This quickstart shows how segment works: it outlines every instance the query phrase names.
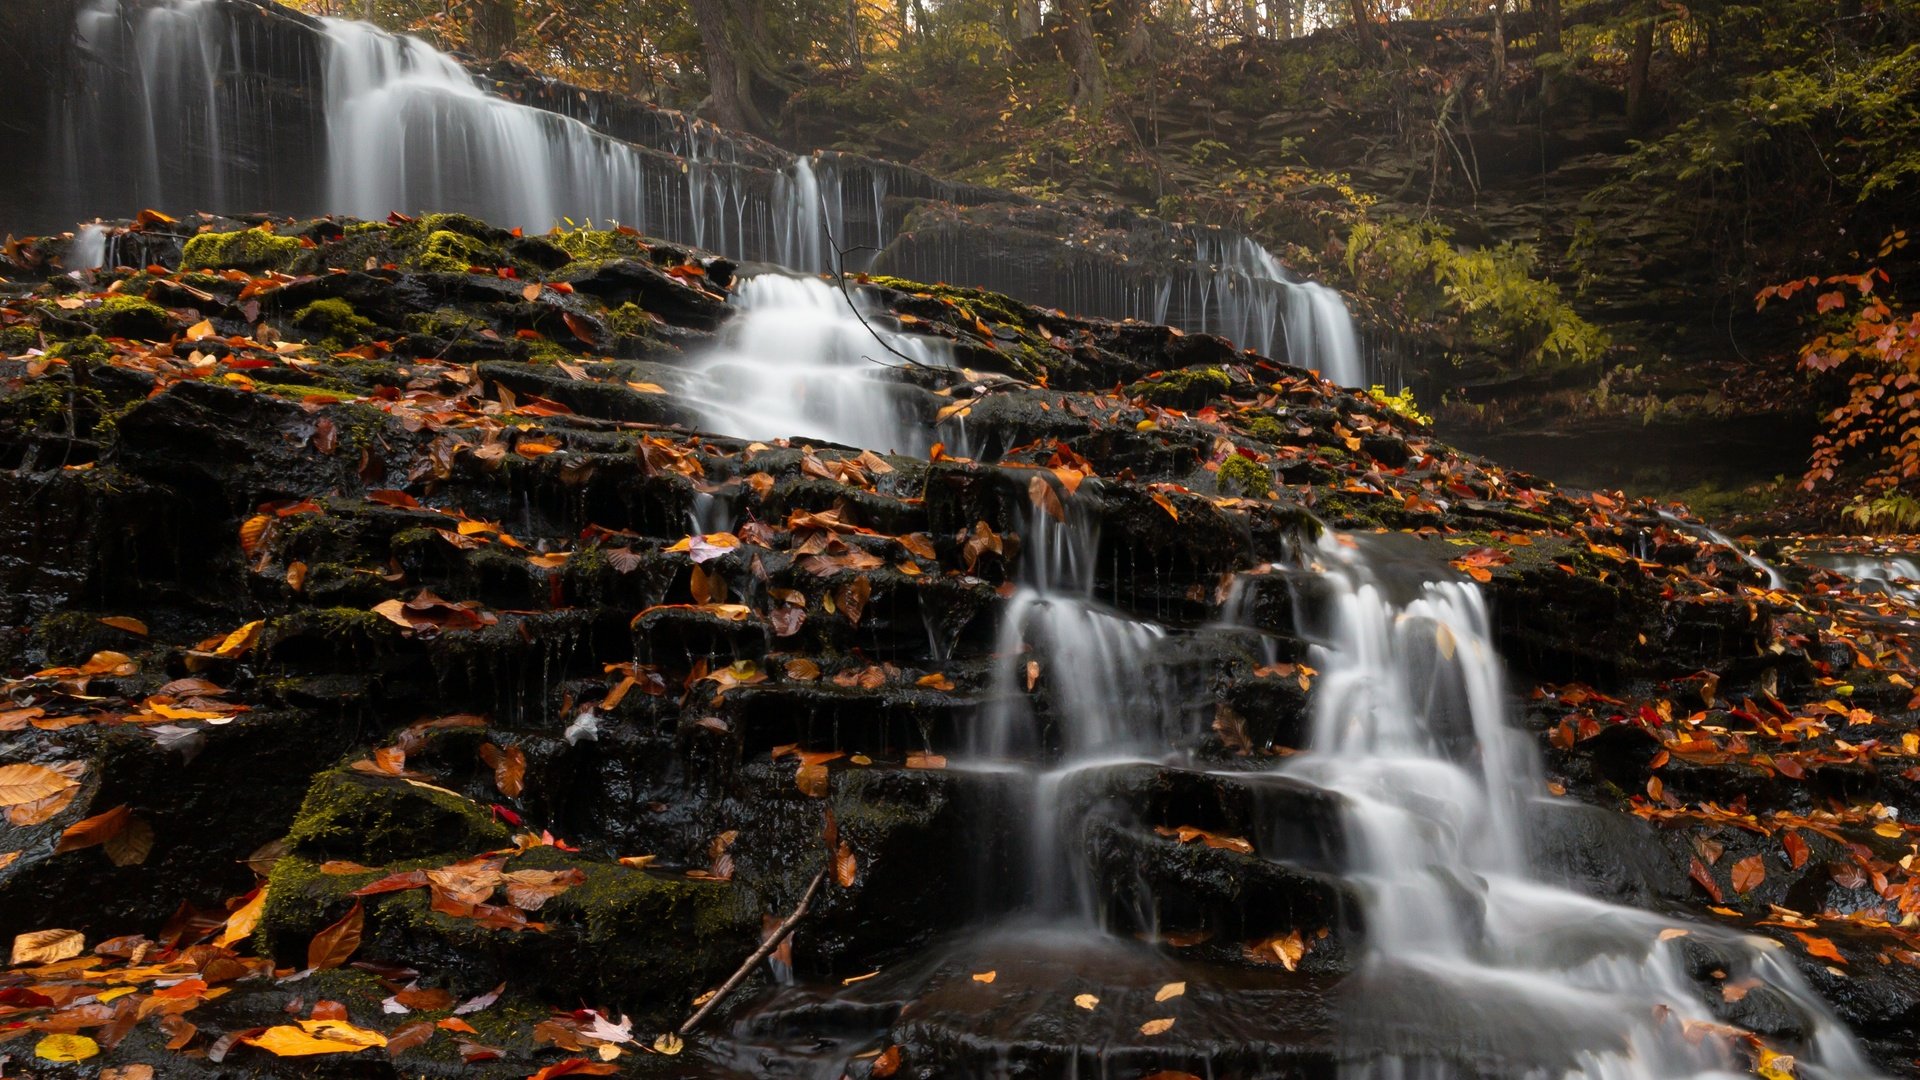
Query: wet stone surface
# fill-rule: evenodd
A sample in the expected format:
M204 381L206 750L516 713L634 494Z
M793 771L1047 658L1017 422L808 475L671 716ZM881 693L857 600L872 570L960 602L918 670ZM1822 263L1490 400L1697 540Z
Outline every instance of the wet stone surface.
M1449 449L1378 401L1218 340L1032 309L1003 297L892 280L845 283L877 331L946 359L923 366L847 361L885 386L920 455L815 438L751 441L712 426L742 377L714 375L745 295L726 259L626 232L517 236L467 218L388 221L146 220L117 227L136 267L65 274L60 238L10 247L0 308L0 499L33 512L0 517L0 762L23 784L0 827L0 910L13 930L75 929L91 953L10 971L0 1006L33 1039L79 1031L105 1055L75 1067L150 1062L161 1075L522 1075L579 1056L643 1075L1327 1075L1356 1052L1341 1022L1369 931L1339 797L1276 771L1304 747L1329 596L1312 565L1320 531L1395 532L1378 557L1407 580L1479 580L1526 727L1548 760L1532 834L1542 875L1623 903L1770 937L1890 1070L1913 1058L1916 972L1907 871L1919 754L1902 596L1795 563L1782 590L1734 554L1619 498L1560 489ZM397 1044L301 1059L226 1038L335 1013ZM1543 1065L1521 1047L1454 1045L1445 1018L1411 1009L1394 1045L1491 1076ZM654 1049L825 873L793 937L672 1054ZM1804 1020L1762 991L1728 993L1709 955L1695 976L1728 1025L1791 1052ZM1104 681L1078 640L1123 643L1139 664ZM315 939L348 920L355 947L302 979ZM1112 735L1087 745L1114 684L1125 690ZM135 993L75 1006L116 969Z

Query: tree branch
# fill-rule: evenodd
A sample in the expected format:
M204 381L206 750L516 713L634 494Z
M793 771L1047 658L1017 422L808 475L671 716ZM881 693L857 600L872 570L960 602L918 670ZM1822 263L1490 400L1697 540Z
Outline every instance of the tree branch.
M694 1013L677 1030L683 1036L690 1034L697 1025L746 978L756 965L772 953L791 932L808 910L812 899L828 873L828 869L823 867L812 880L794 911L762 943L730 978Z

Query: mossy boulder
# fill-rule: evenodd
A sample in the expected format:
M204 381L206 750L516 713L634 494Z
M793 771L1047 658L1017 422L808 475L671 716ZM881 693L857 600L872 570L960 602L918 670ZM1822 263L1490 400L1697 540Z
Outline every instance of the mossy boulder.
M228 232L208 232L199 234L188 240L182 250L181 269L238 269L252 271L286 270L305 251L302 242L295 237L279 235L262 227Z
M507 845L510 832L483 807L447 790L398 778L378 777L343 768L321 773L314 780L287 836L294 852L372 864L453 852L466 854Z
M1255 498L1266 496L1272 488L1273 478L1270 469L1252 459L1236 453L1228 457L1219 467L1216 480L1220 493Z
M376 327L372 321L358 314L350 302L339 298L328 298L315 301L301 308L293 317L293 324L301 329L319 333L329 339L344 343L354 342L365 336Z
M171 336L175 321L165 308L141 297L120 294L106 297L98 307L84 312L84 319L108 336L152 340L163 340Z
M1231 388L1231 379L1223 369L1210 367L1165 372L1155 377L1132 384L1126 388L1128 394L1159 406L1191 411L1204 405L1210 398L1223 394Z
M505 871L578 870L585 881L549 899L529 916L539 926L521 930L493 928L477 920L436 910L430 890L420 887L361 897L367 916L360 959L429 965L449 977L460 994L480 993L505 980L518 995L536 1000L596 1002L662 1027L683 1018L691 997L723 980L754 947L761 916L749 893L738 885L589 860L555 847L533 847L506 860ZM438 868L458 861L451 856L388 863L363 871L334 873L298 853L278 860L269 879L265 909L256 936L261 949L290 965L301 965L311 936L349 911L355 890L389 874Z

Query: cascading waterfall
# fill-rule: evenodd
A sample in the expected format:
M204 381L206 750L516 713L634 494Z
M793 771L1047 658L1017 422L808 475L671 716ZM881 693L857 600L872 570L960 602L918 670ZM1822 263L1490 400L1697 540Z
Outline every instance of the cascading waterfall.
M1317 552L1329 599L1302 618L1304 635L1318 642L1311 750L1289 761L1284 771L1344 797L1351 877L1363 888L1367 945L1348 992L1347 1076L1398 1080L1479 1076L1481 1061L1538 1062L1546 1075L1616 1080L1736 1076L1747 1061L1686 974L1683 950L1689 940L1714 951L1731 984L1748 979L1768 987L1810 1033L1798 1064L1801 1077L1856 1078L1873 1075L1845 1030L1780 958L1775 943L1603 902L1542 881L1529 868L1525 842L1531 810L1545 789L1537 757L1506 717L1504 676L1491 640L1485 601L1471 583L1428 580L1396 591L1354 539L1329 534ZM1454 1032L1456 1046L1434 1048L1434 1032ZM1419 1017L1419 1038L1405 1037L1410 1017Z
M1173 323L1307 366L1346 386L1369 382L1350 316L1336 291L1291 278L1273 254L1244 235L1137 220L1134 227L1166 262L1119 259L1034 273L969 245L891 250L907 215L918 204L980 205L1009 197L940 181L904 167L830 154L792 156L699 122L645 124L618 138L590 108L575 117L499 97L455 59L423 42L345 19L319 19L317 32L224 0L87 0L75 16L86 92L60 94L47 129L63 133L58 177L45 177L47 208L28 200L27 213L52 212L59 226L133 205L232 212L343 213L378 219L392 212L459 211L536 233L566 222L624 225L748 261L772 262L803 272L867 269L879 261L924 280L981 286L1083 314ZM312 91L286 95L287 79Z
M937 369L953 366L949 347L942 339L883 330L869 323L885 314L820 279L769 273L746 278L736 285L731 301L742 313L726 325L719 346L697 358L685 395L709 430L748 439L812 438L846 445L925 456L931 446L931 426L918 408L925 396L916 388L886 376L888 367L915 365Z
M1659 510L1659 517L1670 525L1732 551L1748 566L1765 575L1770 589L1778 590L1785 586L1785 579L1779 569L1755 555L1720 532L1703 523L1688 521L1667 510Z
M976 724L970 756L973 766L1016 773L1014 820L1024 821L1017 860L1025 876L1026 900L1032 912L1047 916L1071 915L1090 925L1096 904L1081 856L1074 849L1066 805L1074 776L1104 765L1144 759L1164 745L1166 731L1174 722L1171 693L1156 679L1147 660L1166 632L1162 626L1127 616L1094 599L1099 528L1071 499L1063 522L1033 507L1022 533L1019 582L1002 616L995 650L997 662L993 693ZM1034 764L1049 757L1030 691L1038 680L1045 680L1045 700L1059 756L1051 767Z
M1828 569L1854 580L1862 587L1902 597L1910 601L1920 599L1920 559L1910 556L1888 555L1882 556L1832 552L1802 553L1799 557L1802 561Z

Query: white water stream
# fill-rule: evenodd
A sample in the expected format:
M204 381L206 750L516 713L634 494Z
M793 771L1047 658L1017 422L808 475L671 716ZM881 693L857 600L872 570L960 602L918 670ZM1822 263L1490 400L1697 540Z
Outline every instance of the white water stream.
M1301 631L1317 642L1312 745L1284 770L1343 797L1351 877L1364 891L1367 950L1350 984L1347 1033L1352 1077L1446 1078L1475 1076L1475 1061L1561 1061L1564 1076L1602 1080L1740 1076L1749 1062L1746 1048L1724 1032L1686 972L1683 950L1691 940L1714 949L1731 985L1767 986L1813 1033L1799 1076L1857 1078L1873 1075L1848 1034L1783 959L1778 943L1600 901L1544 881L1529 866L1526 842L1532 807L1547 797L1536 753L1507 719L1505 679L1479 589L1466 582L1390 583L1351 538L1329 534L1319 547L1314 565L1331 589L1331 600L1304 620ZM1455 1046L1434 1046L1434 1031L1454 1033Z

